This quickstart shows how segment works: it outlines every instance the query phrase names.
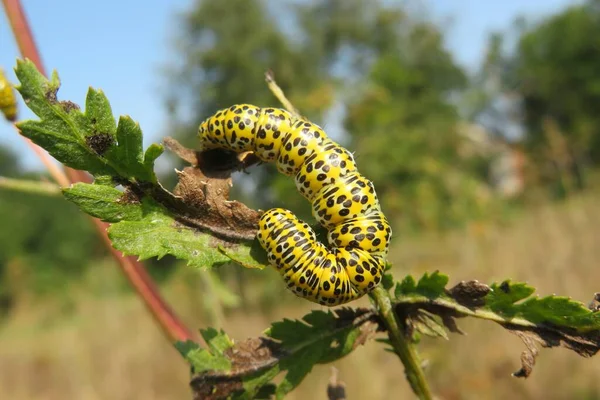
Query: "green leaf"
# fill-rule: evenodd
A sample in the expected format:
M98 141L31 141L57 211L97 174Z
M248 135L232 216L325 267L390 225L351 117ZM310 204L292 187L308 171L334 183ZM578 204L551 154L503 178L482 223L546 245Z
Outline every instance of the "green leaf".
M297 386L312 369L315 364L334 361L350 353L358 344L362 344L366 338L353 323L340 324L340 317L350 322L359 318L351 314L344 316L344 312L348 313L347 309L337 315L330 311L313 311L305 316L302 320L294 320L284 319L283 321L274 323L267 332L268 336L281 342L282 347L291 354L281 362L281 368L288 371L282 382L278 386L276 392L277 398L281 398Z
M36 68L32 61L18 61L15 72L21 84L18 89L29 108L39 117L40 121L22 121L17 124L22 134L46 150L56 159L69 167L87 171L94 175L110 176L139 181L156 183L156 177L153 170L155 160L163 151L161 145L152 145L144 154L142 146L142 133L139 125L127 117L121 117L117 127L108 100L102 91L89 88L86 100L86 108L83 114L78 106L68 101L57 101L57 92L61 84L56 72L52 73L52 78L49 82Z
M524 283L513 283L506 281L500 284L491 284L491 291L486 298L486 308L508 319L513 318L523 318L535 324L548 323L559 326L573 328L581 331L596 330L600 329L600 313L591 311L583 304L564 296L530 297L536 289Z
M93 151L87 144L83 133L79 129L77 118L81 119L82 115L78 110L64 107L56 98L56 94L60 86L60 82L57 73L53 72L50 82L39 72L31 61L24 61L18 60L15 72L21 84L18 89L29 108L39 117L41 121L23 121L16 124L23 135L48 151L51 155L64 164L76 169L86 170L93 174L115 175L115 171L103 160L93 155ZM79 114L75 118L73 114Z
M223 246L219 246L219 251L226 256L237 263L246 268L253 269L262 269L269 264L266 253L260 245L258 241L253 241L246 250L240 252L238 247L230 247L226 248Z
M85 120L90 126L85 126L87 135L92 135L96 133L102 133L107 134L116 139L116 131L117 127L114 119L109 101L101 90L95 90L90 87L86 99L86 107Z
M93 184L77 183L68 188L63 189L63 193L66 198L74 203L88 214L107 222L116 222L124 220L135 221L143 218L142 208L139 202L132 203L125 200L123 192L115 188L108 186Z
M137 255L141 260L153 257L161 258L168 254L187 261L188 265L200 268L206 268L234 261L242 261L244 267L263 269L266 265L266 256L256 241L251 243L229 244L225 253L222 249L222 245L208 233L204 233L178 223L168 210L148 197L144 197L141 201L134 196L128 196L116 188L98 184L78 183L63 190L65 197L76 204L85 212L100 219L112 223L108 230L113 246L127 255ZM265 264L260 263L260 259L265 259Z
M448 282L448 276L441 274L436 271L430 275L426 272L417 284L413 277L409 275L402 282L397 284L395 290L395 297L398 298L404 295L415 293L431 298L435 298L444 294L445 287Z
M168 254L187 261L189 265L205 268L234 261L248 268L263 268L267 264L266 255L258 243L232 244L216 238L210 231L210 226L202 221L193 228L177 221L183 219L189 222L188 206L158 184L154 171L154 162L163 152L162 145L152 144L144 153L142 132L139 125L128 116L122 117L116 123L108 100L102 91L90 88L87 94L85 111L81 112L78 106L68 101L57 101L57 92L60 86L58 75L54 72L50 81L42 76L31 61L18 61L16 73L21 83L19 89L26 103L41 120L20 122L19 127L23 134L50 152L57 160L73 168L90 171L96 178L93 185L78 184L64 190L65 197L77 205L85 212L112 224L108 231L114 247L129 255L137 255L141 259L156 257L160 258ZM126 188L124 192L114 189L117 184Z
M394 285L394 280L393 275L389 272L391 268L391 264L387 263L386 262L386 267L385 269L386 273L384 273L383 278L381 283L386 291L389 291Z
M177 349L191 366L194 373L200 373L206 371L227 371L231 369L231 361L221 353L214 353L201 348L200 345L190 340L183 342L179 341L174 344Z
M219 393L228 398L239 399L252 399L274 393L280 399L298 385L315 364L331 362L345 356L375 333L378 326L373 309L358 309L343 308L333 311L313 311L300 320L285 320L273 324L266 332L269 337L251 338L235 344L224 332L209 328L201 332L209 350L201 350L197 344L190 342L178 342L177 347L192 365L194 372L207 371L207 366L216 365L220 370L212 370L194 380L192 387L198 393ZM288 371L276 390L270 383L281 371ZM222 356L230 362L230 368L223 362Z
M114 247L127 255L136 255L142 260L154 257L161 258L167 255L172 255L179 259L186 260L188 265L200 268L206 268L231 262L232 258L220 251L214 237L207 233L203 233L179 223L172 217L166 209L150 199L144 198L141 205L143 216L140 220L123 220L110 226L108 233ZM228 248L228 254L238 259L252 260L253 246L245 243L241 244L231 244ZM253 268L264 268L264 266L255 261L252 265Z
M208 329L201 330L201 334L206 343L208 344L209 348L213 354L223 354L225 350L233 346L233 341L226 335L224 331L218 331L213 328L206 328Z
M281 368L279 364L276 365L264 371L260 371L259 373L252 374L244 378L243 383L244 392L239 394L239 395L233 399L242 399L247 400L263 397L270 399L276 394L277 387L274 385L269 383L281 372ZM266 397L267 392L270 396Z
M587 357L597 353L600 349L600 311L588 309L584 304L562 296L548 296L541 298L533 296L535 289L525 283L506 281L488 286L475 281L462 282L450 289L446 289L447 276L436 273L430 275L426 274L417 282L410 275L396 285L394 306L397 312L405 317L407 322L419 331L426 334L445 337L442 326L451 331L460 332L455 322L456 317L474 317L492 321L519 335L528 345L528 357L523 358L523 367L515 376L528 376L534 366L529 360L533 360L536 354L532 349L531 343L538 343L545 347L563 346Z
M117 142L117 146L109 149L105 155L106 158L114 161L119 167L121 171L121 176L130 180L137 180L142 181L155 182L156 178L153 171L154 160L161 154L163 150L161 146L155 144L146 151L150 159L146 160L143 151L143 136L140 126L128 116L122 116L119 121L116 134Z
M205 371L229 371L231 368L231 362L224 354L225 350L233 346L233 341L222 331L218 331L212 327L201 331L201 333L210 350L201 349L200 345L190 340L183 342L179 341L174 344L176 348L192 366L194 373L199 373Z

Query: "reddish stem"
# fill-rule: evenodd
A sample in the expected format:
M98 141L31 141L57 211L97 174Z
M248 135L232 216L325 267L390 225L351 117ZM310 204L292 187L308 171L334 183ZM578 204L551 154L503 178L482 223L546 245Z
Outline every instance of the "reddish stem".
M103 241L119 265L129 282L141 298L148 310L170 340L197 340L195 335L185 326L168 304L161 296L156 286L141 263L131 256L125 257L118 251L114 249L106 231L108 224L97 219L90 217ZM31 30L21 4L19 0L2 0L6 14L10 23L22 57L30 59L41 73L47 76ZM62 186L66 186L76 182L91 182L90 177L84 172L65 167L67 177L59 170L50 166L48 156L37 146L27 139L27 143L35 152L48 169L56 181Z

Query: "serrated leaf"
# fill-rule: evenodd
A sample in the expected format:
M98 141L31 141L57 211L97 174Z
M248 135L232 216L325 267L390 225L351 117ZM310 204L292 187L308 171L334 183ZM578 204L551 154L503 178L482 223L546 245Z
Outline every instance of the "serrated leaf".
M395 297L398 298L404 295L412 294L416 292L416 283L414 279L411 275L407 275L401 282L399 282L396 286L394 293Z
M221 244L215 243L215 239L209 234L199 232L176 222L166 209L149 198L144 198L141 202L135 198L130 198L118 189L98 184L77 183L63 190L65 197L77 205L85 212L102 220L113 223L108 231L114 247L128 255L138 255L142 260L154 257L162 258L166 255L172 255L180 259L187 260L189 265L201 268L207 268L233 261L241 261L243 267L260 269L266 267L266 257L262 254L260 246L255 242L248 244L229 244L225 253ZM265 264L260 264L261 259L265 259Z
M145 170L152 171L154 168L154 163L157 158L164 152L164 146L154 143L149 146L144 154L144 162Z
M16 75L21 83L18 89L27 105L40 119L39 121L22 121L17 124L22 134L46 150L59 161L68 166L76 169L85 170L96 176L118 176L126 179L157 183L153 169L155 160L162 152L162 146L152 145L144 154L142 146L142 133L140 127L128 117L122 117L117 127L108 100L101 90L89 89L86 98L86 109L83 114L77 105L68 101L57 101L57 94L60 84L57 73L53 72L50 82L39 72L31 61L17 61Z
M117 128L110 104L106 96L101 90L96 90L91 87L88 91L86 99L86 111L85 113L86 121L89 125L86 130L87 135L92 135L98 133L108 134L116 139L116 132Z
M124 199L123 192L113 187L94 184L77 183L68 188L63 189L63 193L66 199L74 203L88 214L107 222L116 222L124 220L134 221L142 219L143 215L142 208L140 203L132 203Z
M117 145L110 148L104 156L108 159L112 159L120 166L121 176L130 180L135 180L151 182L155 182L156 178L153 171L154 160L162 153L162 147L157 145L148 150L149 160L144 160L143 143L143 136L140 126L128 116L122 116L119 120L116 133Z
M98 158L92 155L91 150L74 137L63 134L65 127L60 125L60 123L53 123L27 120L29 121L21 121L16 124L22 135L28 138L36 144L46 150L55 158L62 163L70 167L75 169L88 171L95 175L116 175L115 171Z
M584 304L562 296L530 297L536 289L524 283L513 283L506 281L500 284L491 284L491 292L487 295L485 307L507 318L519 317L536 324L549 323L559 326L570 327L582 331L600 329L600 313L591 312Z
M227 371L231 369L231 364L230 360L220 353L211 353L210 351L203 349L195 342L189 340L184 342L179 341L174 344L176 348L188 362L192 367L194 373L200 373L206 371Z
M387 291L393 288L394 286L394 279L392 274L387 273L383 275L382 283L381 283L386 291Z
M474 317L494 321L520 337L527 343L528 351L522 368L516 376L528 376L533 366L532 361L537 353L532 350L532 343L538 343L545 347L563 346L587 357L596 354L600 348L600 311L588 309L584 304L563 296L548 296L541 298L533 296L535 289L525 283L505 281L500 284L484 285L476 281L462 282L450 289L443 288L442 283L447 281L447 277L439 274L425 275L417 283L409 276L396 286L395 308L399 315L404 315L410 324L420 324L421 331L431 331L432 325L423 326L422 312L427 312L439 316L444 326L451 331L460 332L453 319L460 317Z
M209 347L209 348L213 354L218 354L222 355L225 350L233 346L233 341L226 335L224 331L218 331L213 328L208 328L200 331L203 338Z
M204 393L217 393L224 398L242 399L247 400L273 393L280 399L287 393L298 385L315 364L330 362L342 357L367 340L377 329L374 310L342 308L334 311L313 311L300 320L286 320L273 324L267 331L268 337L248 339L233 345L230 339L222 332L211 329L202 332L212 355L226 354L232 364L232 369L223 372L211 371L192 379L192 387L196 395ZM275 390L271 387L264 389L281 371L287 371L285 377ZM182 354L190 354L190 343L179 343ZM191 346L191 359L198 363L197 347ZM304 337L295 333L298 329L304 332ZM202 354L201 362L206 363L206 355Z
M413 293L422 295L430 298L434 298L443 295L445 287L448 282L448 276L440 273L436 271L430 275L426 272L416 284L413 277L409 275L400 283L396 285L395 292L395 297L400 297L400 296Z
M18 122L17 126L23 135L48 151L51 155L64 164L76 169L87 170L93 174L106 175L114 175L115 171L102 160L94 156L93 152L86 143L83 133L78 129L79 125L72 114L76 114L80 118L84 118L78 109L67 109L56 99L56 94L60 86L60 82L57 73L53 72L50 82L39 72L31 61L24 61L18 60L15 72L21 84L17 87L28 107L39 117L41 121L26 121Z
M243 379L243 385L244 391L233 397L234 399L245 400L249 400L264 397L270 399L276 394L277 386L269 383L281 372L280 364L276 364L276 365L264 371L248 376Z
M207 268L217 265L221 265L232 261L232 259L218 249L219 244L210 234L202 233L179 223L161 206L149 199L145 198L142 201L143 219L129 221L123 220L110 226L108 233L114 247L127 255L136 255L142 260L154 257L161 258L167 255L172 255L179 259L186 260L188 265L200 268ZM236 258L251 259L252 245L241 244L233 244L228 247L228 254L237 256Z
M361 331L352 325L340 325L339 317L330 311L313 311L300 320L294 320L284 319L283 321L274 323L267 332L268 336L281 342L283 348L292 354L281 362L281 367L288 371L282 382L277 386L276 397L281 398L298 385L317 363L330 362L346 355L366 339Z
M223 246L219 246L219 251L230 259L246 268L253 269L262 269L269 264L266 253L257 241L253 241L247 251L240 252L235 248L231 249Z
M425 335L432 337L439 337L443 338L447 340L449 339L447 331L443 323L439 317L432 313L426 310L420 310L416 317L412 319L411 323L414 328L419 332Z

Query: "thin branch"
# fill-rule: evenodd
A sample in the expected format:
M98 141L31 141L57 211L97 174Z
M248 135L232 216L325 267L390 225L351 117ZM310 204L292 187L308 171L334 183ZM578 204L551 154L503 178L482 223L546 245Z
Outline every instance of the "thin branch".
M125 275L145 304L147 308L170 340L197 340L197 336L188 329L163 299L154 283L147 273L142 264L133 257L125 257L119 252L113 248L106 231L108 224L91 217L98 233ZM31 30L21 4L19 0L2 0L4 8L22 57L30 59L41 73L47 76ZM66 168L66 175L55 164L43 150L31 142L25 139L59 185L66 188L75 182L91 182L91 178L85 172Z
M55 184L49 182L28 180L8 178L0 176L0 189L5 189L27 193L50 196L57 196L61 194L60 188Z
M432 399L432 395L429 388L419 361L419 358L413 345L407 339L403 333L402 326L393 310L391 299L389 293L380 285L373 290L370 294L377 306L379 314L383 321L387 329L390 342L395 352L399 357L405 368L405 375L410 384L413 391L420 399Z
M265 79L267 83L268 87L273 94L284 107L286 110L298 118L303 118L298 109L295 107L293 105L285 95L282 89L278 85L275 80L273 70L268 70L265 74Z
M43 75L47 76L32 32L22 6L20 0L2 0L7 17L12 29L14 37L16 41L21 54L25 58L29 58Z

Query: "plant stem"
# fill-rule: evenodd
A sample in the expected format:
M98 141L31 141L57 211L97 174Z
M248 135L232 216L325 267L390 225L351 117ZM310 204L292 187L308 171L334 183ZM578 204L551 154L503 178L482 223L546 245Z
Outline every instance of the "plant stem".
M265 73L265 79L270 90L278 100L282 104L286 110L298 118L301 118L301 115L298 109L293 106L293 105L285 95L282 89L278 85L275 80L273 72L270 70Z
M395 352L399 357L405 368L405 375L410 384L413 391L420 399L432 399L432 395L420 364L419 358L413 345L407 339L403 333L399 322L397 316L393 311L391 299L389 293L380 285L371 292L370 296L376 304L380 315L387 329L389 338Z
M0 176L0 189L5 189L27 193L49 196L57 196L61 194L60 188L56 184L48 182L9 178Z

